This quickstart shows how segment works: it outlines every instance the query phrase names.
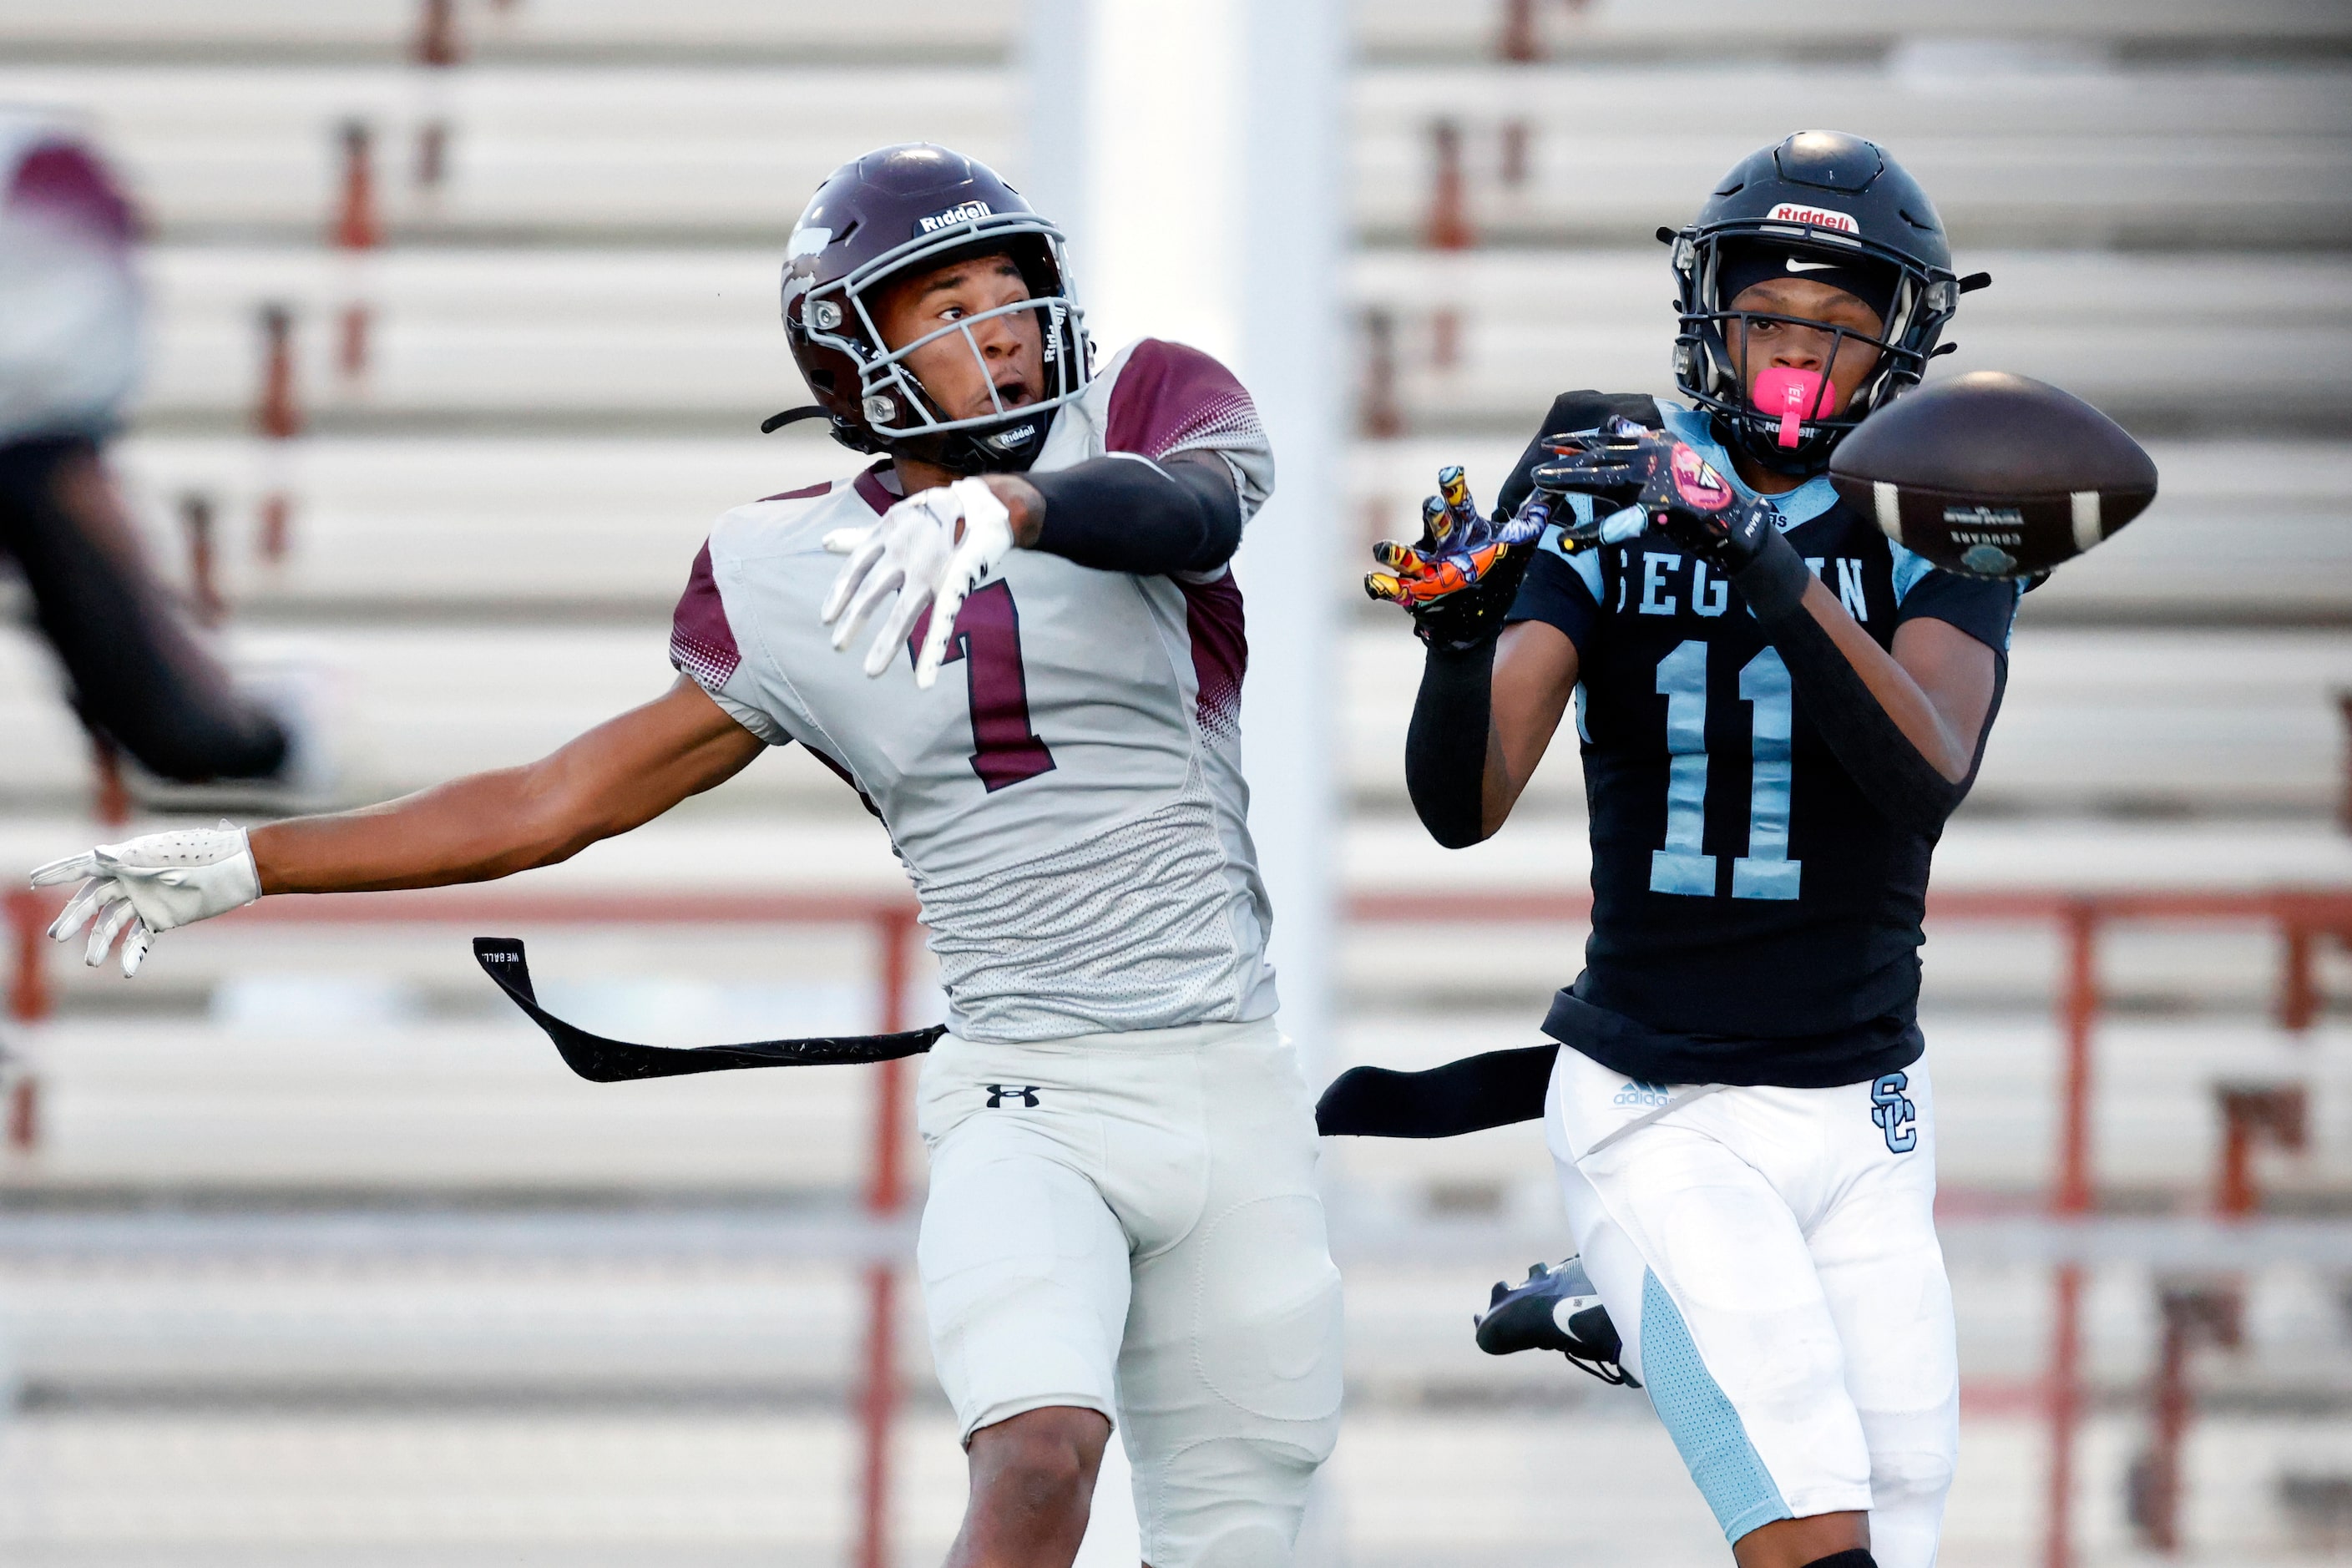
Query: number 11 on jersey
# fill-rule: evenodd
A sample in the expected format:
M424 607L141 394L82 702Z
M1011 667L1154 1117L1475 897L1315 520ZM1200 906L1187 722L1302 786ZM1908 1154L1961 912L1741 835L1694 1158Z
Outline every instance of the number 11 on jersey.
M1792 901L1799 897L1802 862L1788 858L1792 778L1792 700L1790 676L1779 654L1768 647L1741 669L1739 697L1752 708L1748 853L1733 861L1732 898ZM1654 852L1650 885L1653 892L1704 897L1715 896L1717 857L1702 852L1708 763L1706 742L1707 643L1693 638L1681 643L1659 662L1655 690L1667 700L1666 739L1670 755L1665 846Z

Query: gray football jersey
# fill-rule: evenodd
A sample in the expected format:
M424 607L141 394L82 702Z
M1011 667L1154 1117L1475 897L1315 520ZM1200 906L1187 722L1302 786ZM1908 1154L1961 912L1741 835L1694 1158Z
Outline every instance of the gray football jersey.
M135 216L105 166L73 125L42 111L0 107L0 443L48 435L105 436L114 427L139 376L142 299L131 259Z
M833 529L873 524L896 500L887 462L850 479L753 502L720 517L696 563L674 624L671 658L746 727L772 744L801 742L855 785L881 817L915 886L943 971L955 1031L965 1038L1013 1042L1267 1016L1276 1003L1265 950L1271 915L1246 826L1247 791L1240 770L1238 710L1246 652L1240 591L1227 568L1192 577L1137 575L1087 568L1046 552L1016 550L965 599L940 678L928 692L914 685L910 650L874 679L860 669L873 622L836 653L818 609L843 561L821 542ZM1060 410L1035 468L1046 472L1116 451L1160 459L1182 452L1216 452L1234 473L1246 519L1272 489L1271 449L1248 395L1217 361L1184 346L1146 339L1112 358L1081 400Z

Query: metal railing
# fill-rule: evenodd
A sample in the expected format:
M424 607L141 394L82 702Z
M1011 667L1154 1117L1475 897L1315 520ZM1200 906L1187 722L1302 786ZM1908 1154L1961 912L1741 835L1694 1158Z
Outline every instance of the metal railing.
M2048 1214L2063 1226L2053 1262L2053 1329L2047 1367L2039 1391L2050 1439L2043 1560L2047 1568L2071 1568L2077 1436L2084 1412L2082 1300L2086 1255L2096 1251L2082 1230L2097 1200L2090 1112L2096 1084L2095 1029L2104 1005L2099 970L2101 936L2115 924L2146 922L2226 923L2268 927L2280 940L2274 1019L2286 1031L2308 1030L2322 1010L2316 956L2323 940L2352 944L2352 890L2320 887L2227 890L2151 889L2090 893L2030 889L1955 890L1930 897L1928 922L2046 923L2061 937L2065 958L2053 1005L2061 1039L2063 1091ZM795 924L866 925L875 935L877 1029L906 1028L906 996L918 908L903 895L759 893L543 893L470 889L269 900L223 918L229 927L465 924L478 931L555 924L632 925ZM874 1256L864 1262L868 1318L859 1394L858 1568L880 1568L887 1560L891 1494L888 1447L898 1395L894 1321L902 1257ZM1355 924L1576 924L1590 920L1591 898L1583 892L1360 892L1347 900L1347 918ZM877 1225L902 1220L908 1195L904 1133L906 1062L878 1064L862 1205ZM6 899L15 954L9 1015L26 1022L48 1016L55 1005L45 929L60 900L21 890ZM28 1077L16 1084L9 1122L26 1144L37 1136L37 1088ZM2175 1438L2184 1414L2169 1413Z

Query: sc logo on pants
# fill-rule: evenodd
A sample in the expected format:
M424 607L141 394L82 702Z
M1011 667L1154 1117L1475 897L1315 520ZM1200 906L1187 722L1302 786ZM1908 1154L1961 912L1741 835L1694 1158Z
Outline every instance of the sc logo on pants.
M1878 1078L1872 1085L1872 1121L1881 1129L1890 1152L1906 1154L1916 1147L1916 1107L1904 1092L1907 1088L1907 1076L1898 1070Z

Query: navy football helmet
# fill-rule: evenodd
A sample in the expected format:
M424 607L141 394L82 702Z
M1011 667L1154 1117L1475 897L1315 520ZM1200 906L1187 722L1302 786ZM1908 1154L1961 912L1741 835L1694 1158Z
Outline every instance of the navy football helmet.
M775 416L763 428L822 411L835 439L856 451L900 454L965 474L1025 469L1042 449L1055 410L1082 395L1091 376L1092 348L1069 279L1063 236L994 172L976 161L933 143L906 143L877 150L842 167L825 179L794 226L783 268L781 305L792 352L818 406ZM1040 401L1010 408L998 397L991 413L960 420L946 417L905 364L910 353L960 332L976 358L983 358L969 330L977 321L1024 311L1039 316L1045 384ZM868 303L892 280L973 255L1009 255L1027 281L1031 297L950 324L894 349L884 342Z
M1657 232L1672 247L1681 326L1674 352L1676 382L1693 403L1714 415L1729 440L1773 472L1818 473L1839 440L1871 412L1921 380L1945 326L1956 311L1958 295L1990 282L1987 274L1956 278L1943 223L1923 188L1888 153L1871 142L1841 132L1801 132L1745 159L1722 180L1690 226ZM1753 321L1792 319L1731 310L1720 287L1727 253L1760 245L1861 270L1892 273L1879 339L1839 329L1832 353L1868 345L1877 351L1877 363L1841 414L1805 420L1793 447L1780 440L1780 414L1759 411L1739 374L1735 348Z

